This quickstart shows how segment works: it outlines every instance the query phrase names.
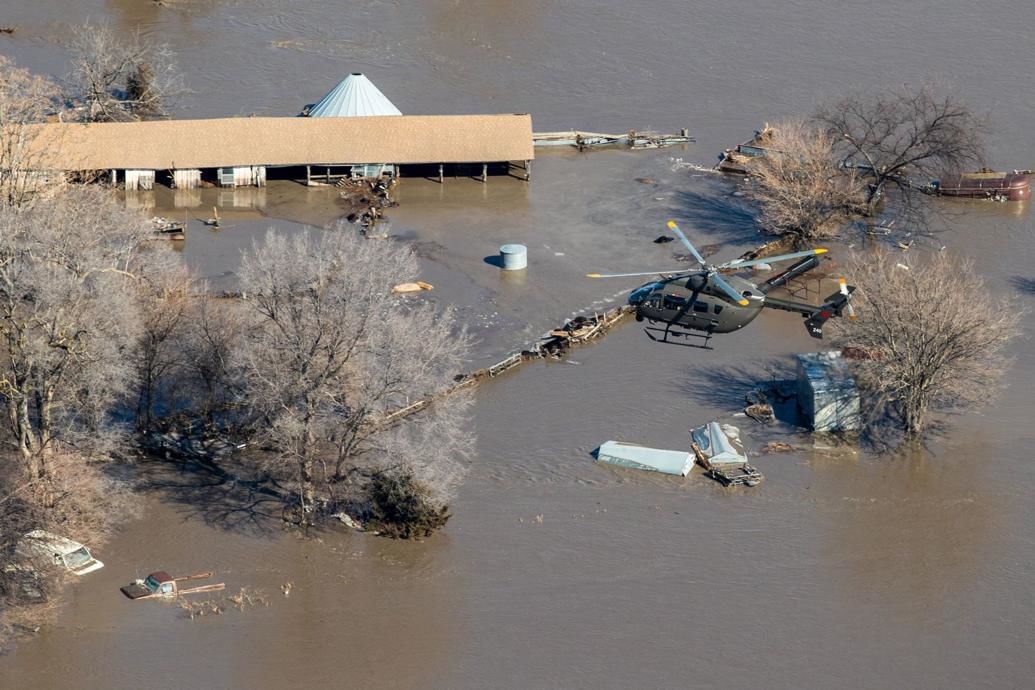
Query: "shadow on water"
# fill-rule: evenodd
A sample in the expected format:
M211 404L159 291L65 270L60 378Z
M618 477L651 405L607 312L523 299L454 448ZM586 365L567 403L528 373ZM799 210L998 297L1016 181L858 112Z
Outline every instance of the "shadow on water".
M680 385L680 391L692 400L700 404L740 411L749 404L750 396L757 391L762 391L773 408L775 419L798 427L801 422L794 393L796 376L795 367L791 362L781 359L775 359L767 362L760 362L749 365L738 364L721 367L706 367L691 369Z
M485 263L498 268L502 268L503 264L502 257L497 254L484 257L483 261Z
M162 501L179 506L188 514L199 517L206 525L231 532L253 536L268 536L280 529L284 497L265 481L241 478L215 466L194 461L168 462L157 461L142 463L137 485L143 491L154 494Z
M1035 278L1015 275L1010 277L1009 282L1018 292L1028 295L1035 295Z
M709 240L727 243L758 243L759 234L753 213L747 205L731 195L726 187L710 188L701 190L691 189L676 192L673 197L674 203L670 214L679 221L687 223L685 229L692 242L695 235L707 235Z

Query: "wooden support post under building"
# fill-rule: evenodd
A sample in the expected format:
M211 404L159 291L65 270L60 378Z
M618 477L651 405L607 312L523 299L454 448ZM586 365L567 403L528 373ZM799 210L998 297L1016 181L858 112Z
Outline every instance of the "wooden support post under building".
M306 165L306 185L310 187L311 179L311 169L309 165Z
M526 160L524 164L525 170L525 181L530 181L532 169L532 160Z
M441 162L438 167L439 169L439 183L442 184L444 183L444 166Z
M482 171L481 180L483 183L487 182L487 163L483 163L483 167Z
M111 186L116 188L117 184L117 169L112 168L111 173Z

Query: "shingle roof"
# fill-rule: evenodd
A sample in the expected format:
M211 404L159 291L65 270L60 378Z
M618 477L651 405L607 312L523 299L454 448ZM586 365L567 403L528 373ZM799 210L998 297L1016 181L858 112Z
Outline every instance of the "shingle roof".
M402 112L362 73L353 73L343 80L317 103L310 108L307 115L311 117L349 117L389 115L400 116Z
M212 168L248 165L468 163L527 160L534 159L531 118L528 114L504 115L386 116L346 118L262 117L85 124L55 123L31 126L41 130L31 141L33 168L63 170Z

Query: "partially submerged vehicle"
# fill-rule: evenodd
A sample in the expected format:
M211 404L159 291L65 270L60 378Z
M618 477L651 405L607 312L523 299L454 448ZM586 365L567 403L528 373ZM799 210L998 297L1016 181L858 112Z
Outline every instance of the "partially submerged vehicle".
M693 457L688 452L657 449L616 441L608 441L601 445L597 452L597 461L635 469L660 472L668 474L686 476L692 467L694 462Z
M164 571L157 571L150 574L145 578L137 580L119 589L130 600L158 598L173 598L182 594L191 594L225 590L225 583L210 584L186 588L182 588L179 583L211 577L212 572L204 572L186 576L173 577Z
M176 241L180 241L185 240L185 235L186 223L161 217L153 217L151 221L155 238Z
M720 160L716 167L719 171L730 174L747 175L751 174L753 166L757 165L758 160L768 155L773 138L774 130L767 122L762 129L757 131L751 139L740 144L733 149L728 149L720 156Z
M52 565L62 568L76 575L84 575L102 568L104 564L95 558L86 546L72 540L41 530L36 530L26 534L18 543L15 550L17 556L40 567Z
M731 425L720 425L717 421L713 421L691 430L692 448L698 460L708 475L727 486L742 484L749 486L754 486L761 482L763 477L749 462L739 438L739 429Z
M942 196L989 199L1005 201L1022 201L1031 198L1031 186L1030 179L1032 171L997 172L984 168L979 171L944 177L931 183L929 189L931 193Z

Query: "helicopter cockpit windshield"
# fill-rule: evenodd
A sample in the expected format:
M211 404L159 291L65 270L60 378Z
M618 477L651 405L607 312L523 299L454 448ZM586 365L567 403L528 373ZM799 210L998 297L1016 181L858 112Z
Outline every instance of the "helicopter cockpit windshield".
M645 300L656 290L664 287L664 284L660 282L654 282L642 286L632 291L629 296L628 300L628 304L635 306L641 303Z

